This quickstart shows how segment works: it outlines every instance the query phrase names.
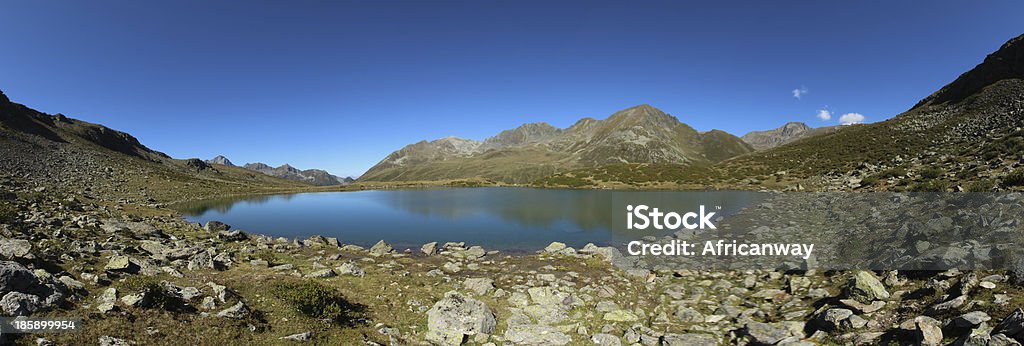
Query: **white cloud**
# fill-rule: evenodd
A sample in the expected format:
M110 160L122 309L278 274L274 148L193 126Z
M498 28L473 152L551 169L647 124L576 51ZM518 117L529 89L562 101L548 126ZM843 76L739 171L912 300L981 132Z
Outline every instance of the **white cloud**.
M858 113L846 113L839 118L839 122L844 125L857 124L864 122L865 116Z
M797 99L801 99L803 95L807 94L809 91L806 87L802 86L801 87L797 89L793 89L792 92L793 97Z
M830 120L832 116L832 112L826 108L827 109L822 109L818 111L816 115L820 120L825 121Z

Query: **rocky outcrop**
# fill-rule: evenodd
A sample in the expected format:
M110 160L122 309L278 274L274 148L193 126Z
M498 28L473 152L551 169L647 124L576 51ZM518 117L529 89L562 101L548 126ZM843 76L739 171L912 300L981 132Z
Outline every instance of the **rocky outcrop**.
M1002 80L1011 79L1024 79L1024 34L1011 39L997 50L986 57L984 61L969 71L962 74L955 80L938 91L918 102L914 108L930 105L959 102L977 93L982 89Z

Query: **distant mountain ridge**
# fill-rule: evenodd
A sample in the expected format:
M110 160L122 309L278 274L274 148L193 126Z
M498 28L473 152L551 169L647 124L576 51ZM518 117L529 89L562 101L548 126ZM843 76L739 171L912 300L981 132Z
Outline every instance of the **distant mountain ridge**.
M752 131L742 136L741 139L752 146L757 150L764 150L769 149L802 139L833 132L837 130L838 126L833 126L817 128L812 128L801 122L789 122L779 128L761 131Z
M294 181L303 182L309 184L321 186L340 185L349 184L355 180L350 177L339 177L331 174L326 171L318 169L312 169L300 170L288 164L285 164L275 168L266 164L257 162L258 163L248 163L242 166L242 168L262 173L267 175ZM223 156L218 156L206 162L213 164L219 164L233 166L230 160Z
M619 111L603 120L584 118L567 128L560 129L545 123L525 124L513 129L503 131L482 141L448 137L432 141L422 141L409 145L390 154L363 175L360 181L433 180L482 178L508 182L527 182L540 177L569 169L623 163L677 163L689 165L708 165L753 151L751 146L731 134L715 130L702 133L654 107L644 104Z
M132 135L105 126L74 119L61 114L47 114L11 101L4 93L0 91L0 176L18 177L31 183L62 189L66 191L106 200L146 204L175 201L184 198L200 198L222 194L249 193L257 191L277 191L300 188L302 184L269 176L257 175L240 168L219 166L215 169L198 159L174 159L144 145Z
M149 148L141 144L139 140L127 133L114 130L104 126L66 117L62 114L51 115L40 112L20 104L11 102L4 93L0 90L0 125L8 129L42 137L52 141L66 143L85 142L128 155L151 161L158 161L169 159L167 155Z

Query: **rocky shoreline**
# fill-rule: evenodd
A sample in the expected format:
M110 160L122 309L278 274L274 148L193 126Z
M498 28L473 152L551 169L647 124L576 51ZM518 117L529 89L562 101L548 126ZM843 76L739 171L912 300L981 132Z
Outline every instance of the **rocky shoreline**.
M3 179L0 232L0 305L5 315L84 317L85 329L73 334L4 335L8 343L49 345L209 344L229 339L260 344L308 343L386 345L552 345L885 344L1015 345L1024 339L1024 312L1018 308L1024 295L1008 273L977 271L914 272L639 269L628 271L613 265L618 250L590 245L575 249L556 242L534 254L510 255L463 243L427 243L419 249L398 251L382 241L367 249L333 238L315 236L300 240L251 235L222 223L190 224L166 209L117 205Z

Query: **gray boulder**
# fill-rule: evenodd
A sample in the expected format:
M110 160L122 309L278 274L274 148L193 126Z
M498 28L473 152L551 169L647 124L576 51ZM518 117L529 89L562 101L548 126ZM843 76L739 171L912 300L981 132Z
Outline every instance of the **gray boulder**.
M850 309L832 308L823 312L815 318L815 324L824 331L833 331L841 328L842 322L855 315Z
M6 294L13 291L24 291L40 284L34 274L19 263L10 261L0 261L0 294Z
M355 264L351 262L346 262L335 268L336 273L340 275L345 275L356 276L361 277L365 275L365 271L361 268Z
M772 345L790 336L789 331L784 327L780 325L770 323L750 322L745 325L743 330L745 334L749 336L755 343L760 344Z
M874 300L882 300L890 298L890 294L886 289L884 285L874 274L869 271L860 270L855 272L848 282L844 290L844 297L851 298L865 303L869 303Z
M313 334L312 332L306 332L302 333L294 334L282 337L280 339L284 340L297 341L307 341L311 339Z
M230 242L239 241L243 241L247 239L247 235L243 232L239 230L232 231L222 231L218 232L218 238L224 241Z
M438 243L436 242L425 243L421 248L421 252L427 256L431 256L437 253L437 247Z
M460 345L466 337L478 334L493 334L496 329L495 315L487 305L477 300L462 295L454 291L446 292L444 298L434 304L432 308L427 311L428 323L427 341L442 345Z
M494 289L494 280L487 278L468 278L463 282L463 286L468 290L472 291L478 295L483 295L487 294L490 290Z
M380 239L369 251L370 255L375 256L379 256L384 255L390 253L394 251L391 245L387 243Z
M0 311L2 311L5 316L27 316L42 308L44 304L38 296L30 294L18 292L9 292L0 299Z
M686 333L684 334L667 334L662 337L661 346L715 346L721 344L714 335L702 333Z
M621 340L617 337L610 334L606 334L600 333L592 335L590 340L594 345L605 346L621 346Z
M204 227L206 231L212 232L216 232L227 231L231 229L231 226L222 222L218 221L208 221Z
M1018 308L1014 311L993 328L990 335L1002 334L1014 338L1021 338L1024 331L1024 310Z
M234 319L243 319L249 316L250 311L246 305L242 302L238 302L238 303L217 313L217 316L220 317Z
M31 253L32 245L28 240L20 239L0 239L0 257L8 259L25 258Z
M517 345L565 345L572 342L572 338L555 327L546 325L534 324L517 324L509 327L504 334L505 339Z

